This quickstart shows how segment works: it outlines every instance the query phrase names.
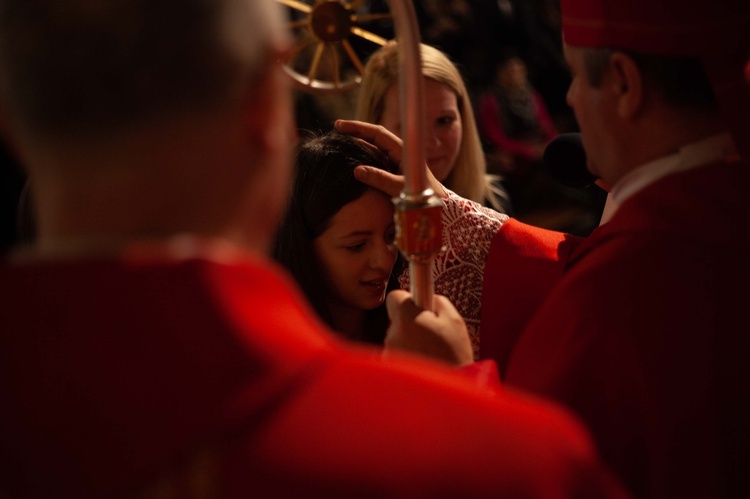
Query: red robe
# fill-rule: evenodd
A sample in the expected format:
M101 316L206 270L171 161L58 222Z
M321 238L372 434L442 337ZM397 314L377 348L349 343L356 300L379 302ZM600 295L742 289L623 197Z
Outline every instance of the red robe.
M505 379L508 385L526 389L564 403L577 412L591 429L604 459L638 497L749 497L746 471L750 460L750 331L747 287L750 282L750 208L750 164L726 161L665 177L626 199L610 221L597 229L572 252L559 250L559 241L552 240L547 248L550 265L566 265L558 285L545 288L541 294L550 293L510 352L501 352L510 358ZM495 333L484 326L502 322L502 310L491 306L499 297L486 292L482 309L482 342ZM507 290L523 284L523 276L505 260L506 274L495 273ZM500 267L509 250L494 242L488 266Z
M170 490L175 496L237 497L618 497L621 491L599 465L587 434L567 412L534 399L480 388L449 369L413 358L382 359L376 350L341 343L312 313L298 289L268 261L249 255L216 254L202 250L187 255L158 248L133 248L118 258L16 262L0 266L0 477L0 497L100 498Z
M582 241L581 237L531 226L510 218L502 225L493 238L484 268L482 295L479 358L492 360L496 362L501 375L505 374L510 356L516 342L524 329L553 288L562 278L567 260L575 247Z

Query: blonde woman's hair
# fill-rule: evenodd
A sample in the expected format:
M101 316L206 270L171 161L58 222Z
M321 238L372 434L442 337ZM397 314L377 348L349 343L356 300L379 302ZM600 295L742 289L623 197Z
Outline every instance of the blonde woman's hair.
M446 54L434 47L420 43L423 76L446 85L456 94L463 132L463 136L455 166L442 184L462 197L481 203L487 203L497 210L504 211L504 202L507 206L507 196L501 188L492 185L499 177L487 174L485 156L474 116L471 99L462 76L457 67ZM385 103L385 97L391 86L398 84L399 63L397 45L396 41L390 41L371 55L364 68L364 76L358 92L355 116L357 120L381 124Z

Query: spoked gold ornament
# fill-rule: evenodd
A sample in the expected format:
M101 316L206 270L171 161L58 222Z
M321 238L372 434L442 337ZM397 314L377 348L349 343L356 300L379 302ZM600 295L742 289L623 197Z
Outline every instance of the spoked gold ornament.
M367 12L367 0L275 0L289 8L289 26L295 37L295 45L286 57L284 68L300 90L315 93L343 93L355 89L361 81L363 72L363 55L361 45L358 51L352 44L353 42L366 41L365 47L372 46L372 51L386 43L387 39L371 30L366 29L362 26L392 20L393 16L390 12Z

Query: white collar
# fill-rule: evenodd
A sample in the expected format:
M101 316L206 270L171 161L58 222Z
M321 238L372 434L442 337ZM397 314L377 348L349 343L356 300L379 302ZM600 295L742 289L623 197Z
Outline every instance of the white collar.
M610 195L617 206L621 205L626 199L647 186L666 176L674 173L688 170L713 163L736 154L736 148L730 133L721 133L701 140L683 145L676 153L660 158L642 165L627 174L612 188Z

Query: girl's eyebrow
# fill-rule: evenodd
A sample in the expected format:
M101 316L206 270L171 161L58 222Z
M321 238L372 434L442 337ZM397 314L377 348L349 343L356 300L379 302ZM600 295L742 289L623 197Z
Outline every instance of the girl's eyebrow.
M367 230L362 230L358 231L354 231L350 233L344 235L339 238L341 239L345 239L345 238L361 236L366 235L370 235L374 232L373 231Z

